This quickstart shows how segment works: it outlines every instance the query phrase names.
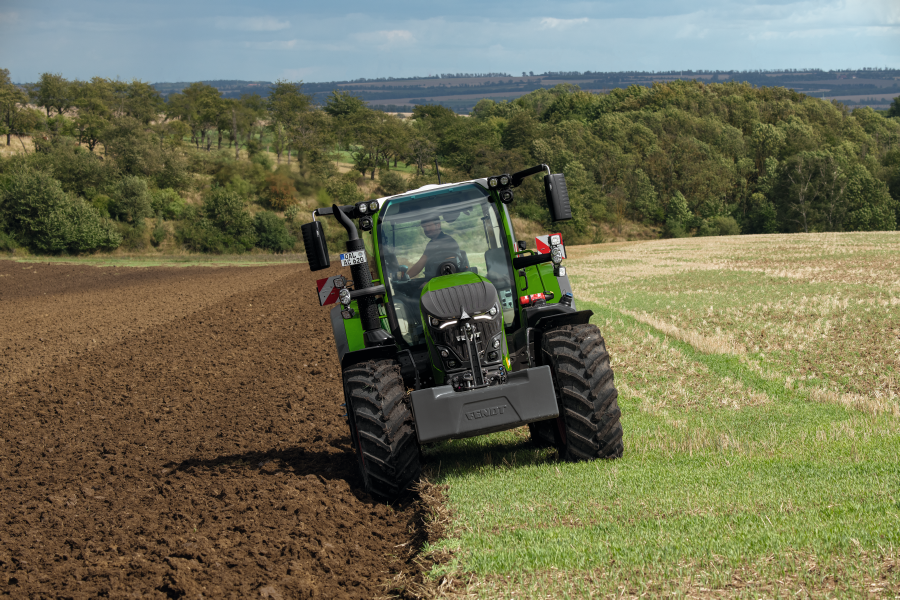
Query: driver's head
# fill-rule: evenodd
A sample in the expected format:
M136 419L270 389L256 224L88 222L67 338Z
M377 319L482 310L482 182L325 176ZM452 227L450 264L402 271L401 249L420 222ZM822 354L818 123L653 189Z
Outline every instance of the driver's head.
M423 219L420 223L423 229L424 234L430 239L433 239L441 234L441 223L438 217L433 218Z

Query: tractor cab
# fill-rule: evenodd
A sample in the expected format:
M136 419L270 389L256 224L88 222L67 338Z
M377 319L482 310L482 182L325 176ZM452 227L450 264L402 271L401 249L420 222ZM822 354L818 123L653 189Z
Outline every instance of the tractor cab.
M514 299L514 281L507 238L502 229L502 220L497 204L491 201L490 192L478 183L467 183L388 199L380 209L376 236L380 261L379 268L397 323L396 339L408 347L426 344L425 325L421 319L420 301L424 288L435 278L467 273L482 277L492 284L498 295L498 308L506 322L513 322L515 310Z

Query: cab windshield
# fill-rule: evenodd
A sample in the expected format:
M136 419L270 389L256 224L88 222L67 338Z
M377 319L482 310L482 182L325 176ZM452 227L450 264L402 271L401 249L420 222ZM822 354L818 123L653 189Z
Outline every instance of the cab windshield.
M488 192L476 183L389 200L381 210L378 231L378 240L383 272L403 338L408 345L417 345L425 342L419 309L421 290L428 281L437 276L467 271L486 277L497 288L506 323L514 319L513 280L500 219L495 204L490 202Z

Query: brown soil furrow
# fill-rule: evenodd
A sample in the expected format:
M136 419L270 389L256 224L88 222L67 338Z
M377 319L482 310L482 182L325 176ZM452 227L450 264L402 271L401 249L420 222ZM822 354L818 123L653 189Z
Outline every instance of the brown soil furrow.
M5 275L0 285L16 294L0 293L4 347L13 345L13 360L35 334L35 322L16 317L15 305L46 316L41 323L66 322L54 342L57 354L33 357L35 376L21 376L0 389L0 583L0 592L19 597L232 597L369 598L382 595L393 571L410 569L407 553L417 516L414 506L387 507L361 493L341 407L341 382L326 310L316 305L313 288L315 277L303 267L192 269L136 269L121 281L94 267L38 265L27 271L1 262ZM63 354L75 331L98 331L96 344ZM77 293L54 280L78 277Z
M238 290L248 291L271 283L284 275L285 271L266 267L241 269L187 268L159 268L149 269L115 268L91 269L86 274L85 267L70 265L28 265L0 259L0 323L15 323L18 327L0 328L0 384L8 384L37 372L44 366L58 364L99 344L106 344L140 332L149 327L169 322L227 298Z

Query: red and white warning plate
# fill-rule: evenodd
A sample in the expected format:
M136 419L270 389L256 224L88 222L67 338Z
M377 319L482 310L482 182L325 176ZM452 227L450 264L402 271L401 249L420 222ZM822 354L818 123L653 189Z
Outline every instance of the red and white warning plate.
M543 235L535 237L536 243L536 249L539 254L550 254L553 240L550 238L558 237L558 242L561 247L563 258L566 258L565 246L562 243L562 237L560 233L553 234Z
M332 304L338 301L340 288L335 284L335 280L343 277L339 275L318 280L316 282L320 304L322 306Z

